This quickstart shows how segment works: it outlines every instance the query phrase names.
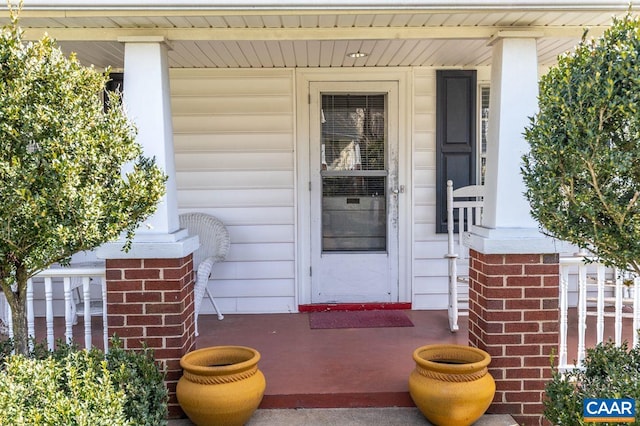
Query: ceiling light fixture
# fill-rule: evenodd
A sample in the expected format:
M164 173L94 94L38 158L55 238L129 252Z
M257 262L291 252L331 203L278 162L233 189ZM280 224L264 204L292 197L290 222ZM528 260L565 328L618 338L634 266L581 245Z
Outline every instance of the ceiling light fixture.
M360 58L368 56L368 54L363 52L357 51L359 52L352 52L347 54L348 57L353 58Z

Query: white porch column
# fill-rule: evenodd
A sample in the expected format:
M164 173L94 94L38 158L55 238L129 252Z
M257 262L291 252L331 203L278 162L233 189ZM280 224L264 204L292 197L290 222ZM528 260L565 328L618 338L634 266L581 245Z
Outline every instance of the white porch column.
M493 357L490 371L496 381L496 398L493 406L511 414L519 424L536 425L543 423L539 410L544 396L544 379L550 375L549 357L558 346L559 246L538 231L538 223L531 217L529 205L523 194L525 187L520 171L521 156L529 150L522 133L537 109L538 82L536 41L531 33L523 37L494 38L487 157L485 204L483 211L483 226L472 227L467 244L470 248L469 323L469 344L488 352ZM522 399L522 389L527 388L527 397Z
M169 83L169 71L166 48L163 37L137 37L121 39L125 42L124 75L124 103L129 117L138 128L138 142L142 145L145 155L155 157L158 165L169 176L166 195L160 203L156 212L146 223L152 227L143 226L137 232L141 237L145 234L171 234L179 228L177 210L177 193L175 181L175 173L172 124Z
M502 32L492 40L493 50L486 172L485 182L486 190L482 227L473 227L468 244L472 248L482 253L548 253L552 241L538 232L538 223L531 217L529 204L524 196L525 186L520 171L522 155L530 150L523 135L525 127L529 125L529 118L537 112L538 74L536 34L529 32Z
M138 128L137 140L142 146L144 155L155 157L157 164L168 176L166 194L160 202L156 213L138 228L129 251L123 251L123 241L105 244L96 250L96 255L106 260L107 318L109 335L118 334L122 339L124 348L137 348L143 341L154 351L156 360L161 363L166 374L165 384L169 392L168 409L170 418L183 416L175 392L178 379L181 375L180 358L195 348L195 320L193 297L194 285L193 260L192 253L199 247L198 236L189 237L186 229L179 229L169 86L169 69L163 37L134 37L119 40L125 43L124 74L124 103L128 116Z
M520 172L521 156L528 151L528 145L523 136L524 129L529 123L528 117L533 116L537 110L538 79L536 38L501 38L494 41L491 81L490 106L488 136L486 177L485 182L487 192L483 214L483 225L489 228L536 228L537 224L530 216L528 203L522 194L525 188Z
M168 175L165 195L159 203L156 212L137 229L131 250L126 253L122 252L122 242L109 243L104 245L97 250L98 257L109 259L126 258L180 258L194 251L197 246L197 239L185 244L188 231L179 229L173 141L173 133L170 101L169 70L166 45L163 37L153 36L123 37L118 40L125 43L123 100L128 116L138 129L137 140L142 146L145 157L155 157L157 165Z

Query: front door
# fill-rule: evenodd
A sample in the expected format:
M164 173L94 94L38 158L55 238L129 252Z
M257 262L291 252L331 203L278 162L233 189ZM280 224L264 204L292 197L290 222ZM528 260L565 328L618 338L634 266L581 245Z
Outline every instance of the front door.
M395 82L311 82L310 97L311 259L311 303L398 302L398 181L397 174L398 152L398 88Z

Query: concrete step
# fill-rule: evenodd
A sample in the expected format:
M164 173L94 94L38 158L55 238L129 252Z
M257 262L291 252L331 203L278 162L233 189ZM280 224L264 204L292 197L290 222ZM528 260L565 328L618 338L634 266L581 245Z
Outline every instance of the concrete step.
M319 409L258 409L254 414L246 426L369 426L373 425L396 426L426 426L431 425L417 408L401 407L389 407L387 408L341 408ZM510 415L485 414L473 426L518 426ZM169 426L190 426L194 425L187 419L169 420Z

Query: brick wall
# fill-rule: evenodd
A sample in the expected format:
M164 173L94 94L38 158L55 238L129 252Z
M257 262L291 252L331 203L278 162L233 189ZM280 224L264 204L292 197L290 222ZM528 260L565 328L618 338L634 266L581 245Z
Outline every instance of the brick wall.
M550 356L554 350L557 354L559 339L558 327L559 321L558 301L559 293L559 258L557 254L483 254L471 249L469 308L469 338L470 344L486 351L493 357L489 370L496 382L496 395L488 412L495 413L511 414L518 423L524 425L535 425L546 424L542 417L544 386L551 373L550 366Z
M117 334L123 341L124 347L131 349L140 348L143 343L154 350L155 357L160 363L166 374L166 383L169 390L169 417L181 417L182 413L176 399L175 392L176 384L183 373L178 362L182 356L195 348L195 335L193 289L194 277L192 255L179 259L122 259L106 260L106 266L108 329L109 335Z

